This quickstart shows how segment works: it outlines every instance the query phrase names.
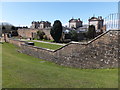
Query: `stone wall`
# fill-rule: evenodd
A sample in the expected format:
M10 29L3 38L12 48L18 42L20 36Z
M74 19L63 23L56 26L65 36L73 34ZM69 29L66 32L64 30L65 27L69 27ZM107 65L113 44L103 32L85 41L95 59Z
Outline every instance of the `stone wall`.
M5 41L15 45L19 47L21 47L22 44L25 44L25 41L16 40L12 39L8 38L10 39L8 39Z
M111 30L106 32L92 40L86 43L70 43L63 47L56 50L51 50L43 48L41 48L24 44L24 43L19 47L21 47L21 51L26 54L39 58L54 62L60 65L69 66L69 67L84 68L114 68L118 67L118 44L118 36L120 36L120 30Z
M18 29L18 35L19 35L25 38L32 38L32 36L33 38L32 33L37 33L38 30L36 29Z
M34 46L23 44L22 44L21 48L23 53L33 56L37 58L39 58L51 61L52 58L53 60L54 55L53 57L54 50L52 50L44 48Z
M100 36L95 39L91 41L86 44L71 44L64 48L61 48L63 49L57 51L54 56L56 56L56 60L60 65L76 67L81 68L113 68L118 67L118 49L119 51L118 46L118 34L120 35L119 31L110 31L106 33L101 36Z
M44 29L40 29L47 35L47 37L51 39L49 40L53 40L53 39L50 33L50 28L46 29L48 28Z
M50 40L54 40L53 39L50 34L50 28L48 28L44 29L46 28L42 29L18 29L18 35L19 35L25 38L33 38L34 35L33 36L33 32L35 34L37 34L37 32L38 30L42 31L46 34L49 39L50 37Z

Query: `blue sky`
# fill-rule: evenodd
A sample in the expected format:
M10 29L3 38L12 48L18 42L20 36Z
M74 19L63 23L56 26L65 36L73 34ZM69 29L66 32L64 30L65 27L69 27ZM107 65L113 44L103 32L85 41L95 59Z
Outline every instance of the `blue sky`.
M84 23L88 23L88 19L94 15L97 17L100 16L105 17L109 14L112 13L116 13L118 10L118 3L116 2L2 2L2 19L0 18L1 21L6 21L12 24L17 26L22 25L26 25L30 26L32 21L38 21L45 20L49 21L53 24L54 21L56 20L60 20L64 26L67 22L68 24L69 19L74 18L79 18L84 21L82 22Z

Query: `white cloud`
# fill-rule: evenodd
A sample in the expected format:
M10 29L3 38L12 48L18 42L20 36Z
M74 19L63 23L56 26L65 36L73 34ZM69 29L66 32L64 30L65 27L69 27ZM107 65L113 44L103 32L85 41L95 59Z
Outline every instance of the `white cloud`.
M24 25L20 24L22 25L13 25L16 26L21 26L19 27L28 26L26 27L30 28L30 25Z
M9 22L5 20L0 20L0 23L5 22Z
M65 24L62 25L65 26L69 27L69 23L65 23Z
M83 25L88 25L88 22L83 22Z
M9 23L15 26L22 26L20 27L26 26L30 27L32 25L22 24L15 24L10 22L6 20L0 20L0 23L5 23L3 22Z

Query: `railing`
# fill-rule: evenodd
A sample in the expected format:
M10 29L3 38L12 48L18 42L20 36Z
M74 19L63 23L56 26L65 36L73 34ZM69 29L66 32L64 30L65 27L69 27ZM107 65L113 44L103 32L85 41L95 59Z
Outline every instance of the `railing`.
M115 29L120 29L120 13L112 13L114 14L109 14L108 16L104 18L104 25L106 26L106 30Z

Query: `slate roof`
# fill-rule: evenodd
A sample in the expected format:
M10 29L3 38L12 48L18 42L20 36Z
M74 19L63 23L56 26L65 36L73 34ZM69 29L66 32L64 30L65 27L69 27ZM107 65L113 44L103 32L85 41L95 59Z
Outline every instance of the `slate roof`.
M70 22L83 22L79 19L81 18L75 19L73 19L73 18L68 21Z
M92 16L94 17L92 17L87 21L98 21L103 20L101 16L97 17L99 18Z
M48 21L32 21L32 25L34 22L35 24L38 23L38 24L43 23L47 23L52 24Z

